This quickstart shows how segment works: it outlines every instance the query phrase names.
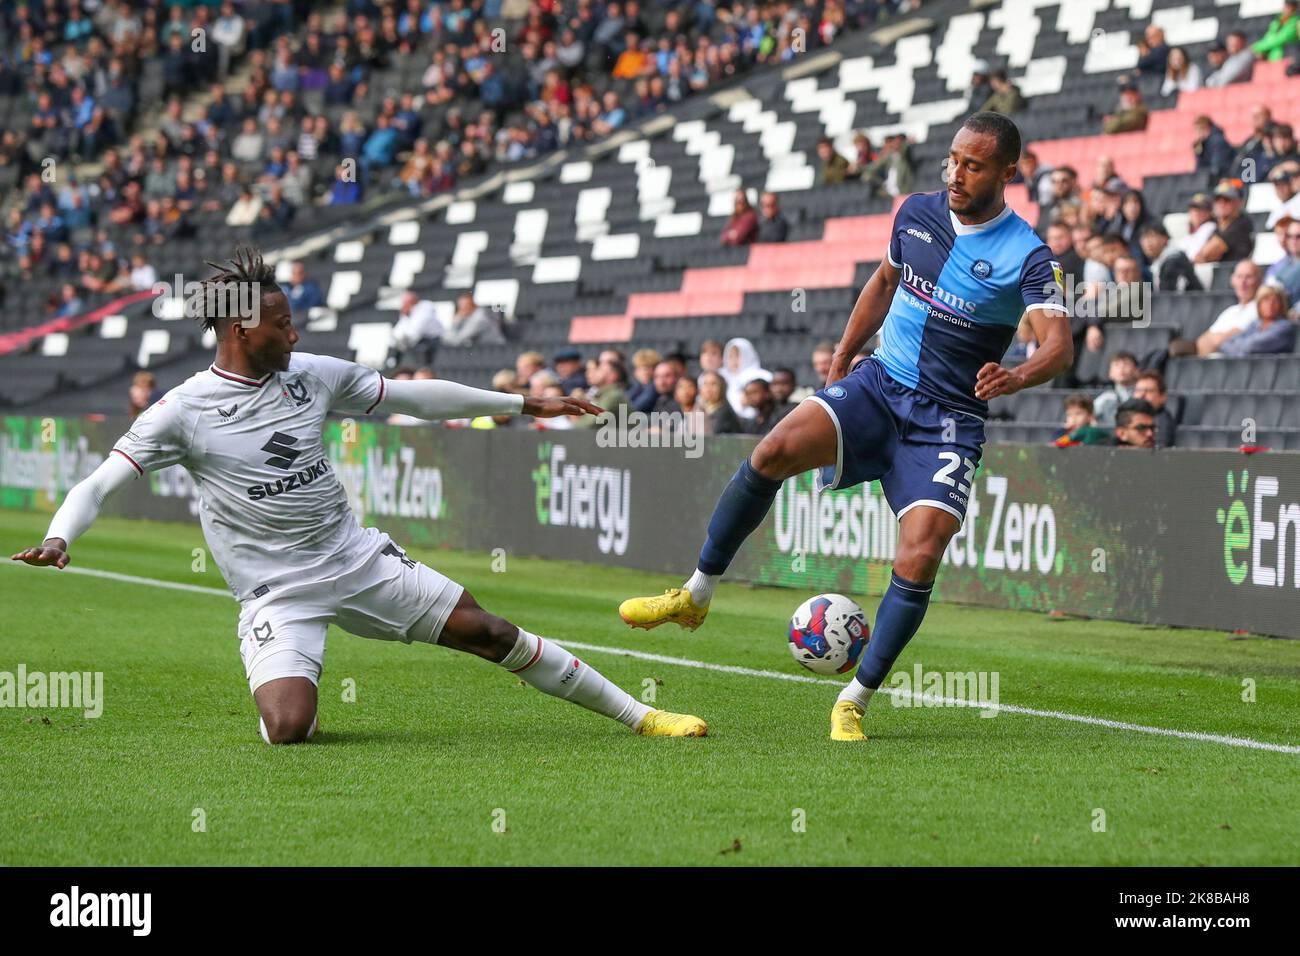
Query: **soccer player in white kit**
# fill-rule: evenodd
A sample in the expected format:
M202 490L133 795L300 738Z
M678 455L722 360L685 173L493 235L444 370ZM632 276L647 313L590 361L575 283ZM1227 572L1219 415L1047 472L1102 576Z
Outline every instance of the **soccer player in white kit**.
M647 736L705 736L708 728L701 718L650 709L557 643L531 633L483 610L462 586L408 556L382 530L359 527L322 443L322 427L328 412L405 414L429 420L510 414L552 417L602 411L579 398L536 398L486 391L440 380L391 381L367 367L337 358L292 352L297 339L287 299L259 252L245 249L205 283L203 324L217 333L215 363L166 394L138 417L97 470L69 491L42 544L11 556L32 565L66 567L69 545L90 527L107 495L147 472L180 463L191 473L199 493L201 525L212 555L241 608L238 626L243 664L261 719L261 734L271 744L308 740L317 728L317 692L329 623L364 638L438 644L484 657L543 691L608 716ZM251 315L218 318L212 305L218 289L231 301L258 303Z

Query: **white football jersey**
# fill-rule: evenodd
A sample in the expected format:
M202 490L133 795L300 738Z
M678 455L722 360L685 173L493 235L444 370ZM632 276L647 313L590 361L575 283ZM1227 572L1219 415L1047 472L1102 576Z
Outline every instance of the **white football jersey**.
M255 381L212 366L173 389L141 414L112 450L128 459L141 474L179 463L190 472L198 489L201 525L213 557L236 598L242 602L259 597L275 586L333 579L364 562L391 540L385 535L361 531L322 443L323 423L331 410L368 415L384 397L383 377L373 369L337 358L294 352L287 369Z

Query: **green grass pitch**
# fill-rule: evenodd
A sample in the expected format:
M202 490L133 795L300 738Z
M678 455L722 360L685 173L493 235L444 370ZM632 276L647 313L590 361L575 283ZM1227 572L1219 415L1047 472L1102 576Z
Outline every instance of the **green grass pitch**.
M11 565L0 571L0 671L103 671L105 704L98 720L70 710L0 709L0 864L337 864L669 864L702 865L793 864L1292 864L1300 805L1300 755L1003 712L989 719L966 707L895 708L886 696L872 702L865 745L833 744L826 736L834 687L590 651L582 657L637 695L651 678L660 707L704 715L712 735L704 740L641 739L621 726L532 690L494 666L443 649L368 641L331 629L321 692L322 736L304 746L272 748L261 742L235 639L236 603L225 597ZM935 605L896 668L999 673L1001 703L1285 745L1300 744L1300 643ZM724 584L701 631L630 632L615 615L618 600L678 583L661 575L511 556L503 573L493 573L489 555L413 552L467 586L485 607L554 639L782 673L805 674L785 649L784 626L803 593ZM191 571L192 549L204 546L198 527L104 519L73 547L74 566L225 589L217 570ZM0 511L3 557L42 538L47 516ZM1242 701L1244 680L1254 681L1255 702ZM343 700L347 680L355 682L355 703Z

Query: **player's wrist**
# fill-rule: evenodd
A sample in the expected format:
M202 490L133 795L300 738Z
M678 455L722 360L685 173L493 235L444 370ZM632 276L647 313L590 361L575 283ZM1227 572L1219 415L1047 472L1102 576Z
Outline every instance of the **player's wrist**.
M66 553L68 549L68 544L66 540L60 537L49 537L44 540L42 544L42 548L53 548Z

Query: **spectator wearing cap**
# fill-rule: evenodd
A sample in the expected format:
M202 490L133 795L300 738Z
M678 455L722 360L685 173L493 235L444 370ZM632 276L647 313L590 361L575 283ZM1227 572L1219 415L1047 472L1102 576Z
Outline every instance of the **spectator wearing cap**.
M1103 133L1112 134L1142 130L1146 128L1148 117L1148 109L1143 101L1141 92L1136 85L1130 84L1121 87L1119 106L1115 112L1104 117L1103 122Z
M1197 172L1207 172L1217 179L1227 174L1235 152L1220 127L1207 115L1199 115L1194 122L1193 149Z
M760 198L760 206L757 236L757 241L764 243L777 243L786 241L789 229L789 223L781 211L777 195L772 192L763 192Z
M1281 10L1276 18L1271 21L1265 35L1251 46L1252 51L1261 59L1272 61L1280 61L1286 57L1290 48L1296 47L1300 42L1300 35L1297 25L1300 19L1297 0L1284 0Z
M1154 410L1153 418L1156 428L1154 439L1156 448L1173 447L1176 443L1177 420L1168 408L1168 393L1163 374L1159 370L1145 369L1140 371L1134 388L1133 399L1148 402Z
M1242 212L1244 198L1241 187L1234 181L1224 180L1216 188L1213 195L1213 210L1217 228L1193 260L1198 263L1215 262L1234 262L1251 257L1254 245L1253 231L1250 221Z
M1219 349L1220 353L1227 356L1238 356L1268 354L1283 354L1293 352L1296 341L1296 323L1290 320L1287 315L1290 302L1286 292L1278 286L1262 285L1256 295L1255 302L1257 318L1250 326L1223 342Z
M1211 197L1206 193L1196 193L1189 199L1187 211L1188 221L1188 232L1178 244L1182 252L1195 263L1196 257L1217 228L1213 215L1213 205Z
M1136 44L1140 56L1136 65L1136 74L1146 76L1157 76L1165 73L1170 52L1164 32L1159 26L1152 24L1145 28L1142 39L1138 40Z
M1179 93L1188 93L1198 91L1202 85L1202 74L1199 66L1190 60L1185 49L1181 47L1172 47L1169 52L1164 78L1161 89L1161 95L1166 97Z
M1266 222L1266 228L1273 230L1283 218L1300 219L1300 162L1287 162L1274 166L1267 177L1274 187L1277 204L1276 208L1270 213Z
M1237 29L1228 34L1225 41L1213 43L1206 57L1212 70L1205 80L1205 87L1210 88L1217 88L1240 82L1248 81L1253 74L1254 53L1249 47L1245 34Z
M588 383L581 353L577 348L565 348L556 352L553 356L553 366L565 395L569 395L576 389L587 389Z
M759 231L759 216L750 203L745 189L738 189L733 198L733 212L721 235L721 243L726 246L744 246L753 242Z
M1127 187L1120 177L1113 175L1089 191L1086 215L1090 219L1093 232L1099 235L1118 234L1122 225L1121 203Z
M1005 69L997 69L989 75L989 82L993 92L983 105L983 111L994 112L1005 115L1015 114L1027 108L1028 102L1017 86L1011 83Z
M1288 218L1283 220L1285 227L1283 234L1283 242L1284 256L1270 267L1265 276L1265 283L1279 287L1285 292L1290 303L1300 301L1300 220Z
M1231 277L1231 287L1237 299L1235 304L1224 309L1209 328L1196 340L1196 353L1203 357L1215 354L1226 341L1252 325L1258 317L1255 297L1262 284L1262 272L1257 264L1250 260L1240 260L1234 268Z
M1149 274L1156 290L1178 292L1202 290L1202 285L1191 261L1182 251L1171 243L1169 235L1162 223L1152 221L1141 231L1140 241L1142 252L1148 263Z

